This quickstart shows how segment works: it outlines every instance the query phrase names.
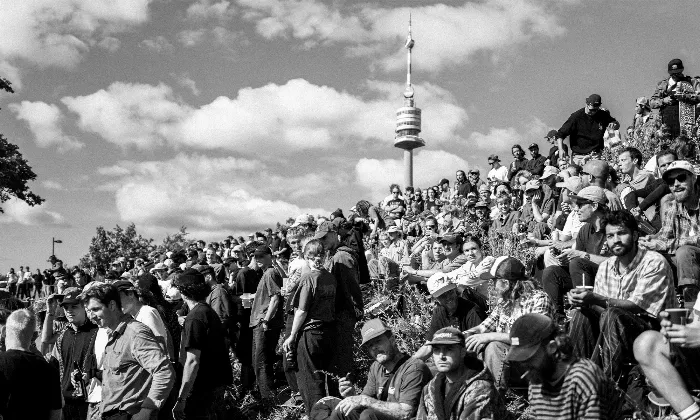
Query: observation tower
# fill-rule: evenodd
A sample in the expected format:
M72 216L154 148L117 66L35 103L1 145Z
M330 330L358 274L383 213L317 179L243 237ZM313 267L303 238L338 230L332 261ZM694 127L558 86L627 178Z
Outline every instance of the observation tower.
M397 122L396 122L394 146L404 150L404 188L413 185L413 149L424 146L426 141L419 137L421 130L421 109L415 106L414 91L411 82L411 57L412 49L415 43L412 37L411 30L411 17L409 14L409 23L408 34L405 45L407 52L407 65L406 88L403 94L404 98L404 105L396 111Z

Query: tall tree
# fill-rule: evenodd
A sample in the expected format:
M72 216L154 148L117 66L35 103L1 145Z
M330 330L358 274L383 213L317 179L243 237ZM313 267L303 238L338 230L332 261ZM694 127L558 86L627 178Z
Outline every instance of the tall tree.
M173 234L169 234L163 239L163 243L157 247L160 252L186 250L188 247L195 240L187 239L187 237L189 234L186 230L186 226L181 226L178 232Z
M29 190L27 183L36 179L36 175L32 169L19 151L18 146L11 143L0 133L0 204L5 202L14 197L24 201L31 206L39 205L45 200L40 197ZM0 77L0 89L10 93L14 93L10 82L5 79ZM1 206L0 208L0 213L4 212Z
M105 230L103 226L98 226L96 230L96 236L92 238L88 253L81 260L81 265L85 266L92 265L107 267L119 257L134 258L143 257L147 257L150 252L154 250L153 239L148 239L143 237L137 233L135 225L131 223L125 229L117 225L113 230L109 231Z

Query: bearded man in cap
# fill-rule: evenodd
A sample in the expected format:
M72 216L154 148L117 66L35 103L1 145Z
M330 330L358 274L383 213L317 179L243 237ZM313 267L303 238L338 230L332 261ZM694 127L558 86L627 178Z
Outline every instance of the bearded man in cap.
M625 399L612 380L603 374L602 370L590 360L577 358L567 336L559 331L553 319L540 314L526 314L515 321L510 332L511 345L506 359L510 362L519 365L525 372L524 376L529 382L528 400L533 417L539 420L600 420L612 420L620 418Z
M364 324L361 330L362 340L361 345L369 354L374 361L369 370L366 385L360 395L355 395L355 386L351 377L346 376L340 379L339 384L340 393L344 398L335 408L330 417L331 420L396 420L410 418L414 416L418 408L422 389L431 379L430 371L423 361L413 358L399 350L393 333L385 323L379 319L371 319Z
M601 108L602 97L597 94L591 94L586 100L586 106L572 113L567 120L557 132L557 141L560 156L564 156L563 140L568 136L570 140L570 146L574 163L581 165L591 157L598 158L604 147L604 133L609 129L618 130L620 125L616 119L611 116L608 110Z
M435 332L429 344L432 349L432 358L438 372L436 376L424 387L416 420L435 420L439 419L460 420L493 418L504 419L510 418L504 403L495 387L492 375L480 360L466 352L464 335L459 329L452 327L446 327Z
M547 157L540 154L539 149L539 145L536 143L531 143L528 148L531 154L531 159L527 163L525 169L529 170L533 175L542 176L543 172L546 165Z
M671 138L674 139L681 134L682 130L681 122L679 116L679 108L684 104L695 109L700 101L700 79L696 77L690 77L683 74L684 68L682 60L676 58L671 60L668 64L668 77L658 82L654 93L651 97L649 104L652 109L659 109L662 123L666 125L670 130Z

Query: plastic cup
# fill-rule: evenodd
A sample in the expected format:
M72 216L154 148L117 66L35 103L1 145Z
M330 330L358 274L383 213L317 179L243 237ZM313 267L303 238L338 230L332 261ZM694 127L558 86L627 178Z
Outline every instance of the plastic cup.
M242 303L244 308L251 308L253 303L254 295L250 293L243 293L241 296Z
M668 316L669 321L676 325L685 325L689 313L689 309L685 308L673 308L671 309L666 309L666 311L669 315Z

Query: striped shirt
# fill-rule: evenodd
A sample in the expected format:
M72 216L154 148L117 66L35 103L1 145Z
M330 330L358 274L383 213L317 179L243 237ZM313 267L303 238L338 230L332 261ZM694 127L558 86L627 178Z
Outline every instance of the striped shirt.
M595 278L594 292L608 298L626 300L632 302L651 315L656 317L663 309L675 307L675 294L673 288L673 274L670 265L662 255L654 251L638 248L638 252L624 274L620 272L617 262L617 257L612 257L600 264Z
M509 333L513 324L520 316L531 313L536 313L546 315L553 319L554 310L554 306L550 297L542 290L537 289L525 296L521 296L516 303L499 299L498 303L487 319L482 322L481 326L484 327L484 332L492 332Z
M625 399L612 381L604 375L601 368L588 359L580 359L570 365L561 383L556 385L542 384L529 384L529 400L532 417L538 420L577 420L582 419L611 420L620 418Z

